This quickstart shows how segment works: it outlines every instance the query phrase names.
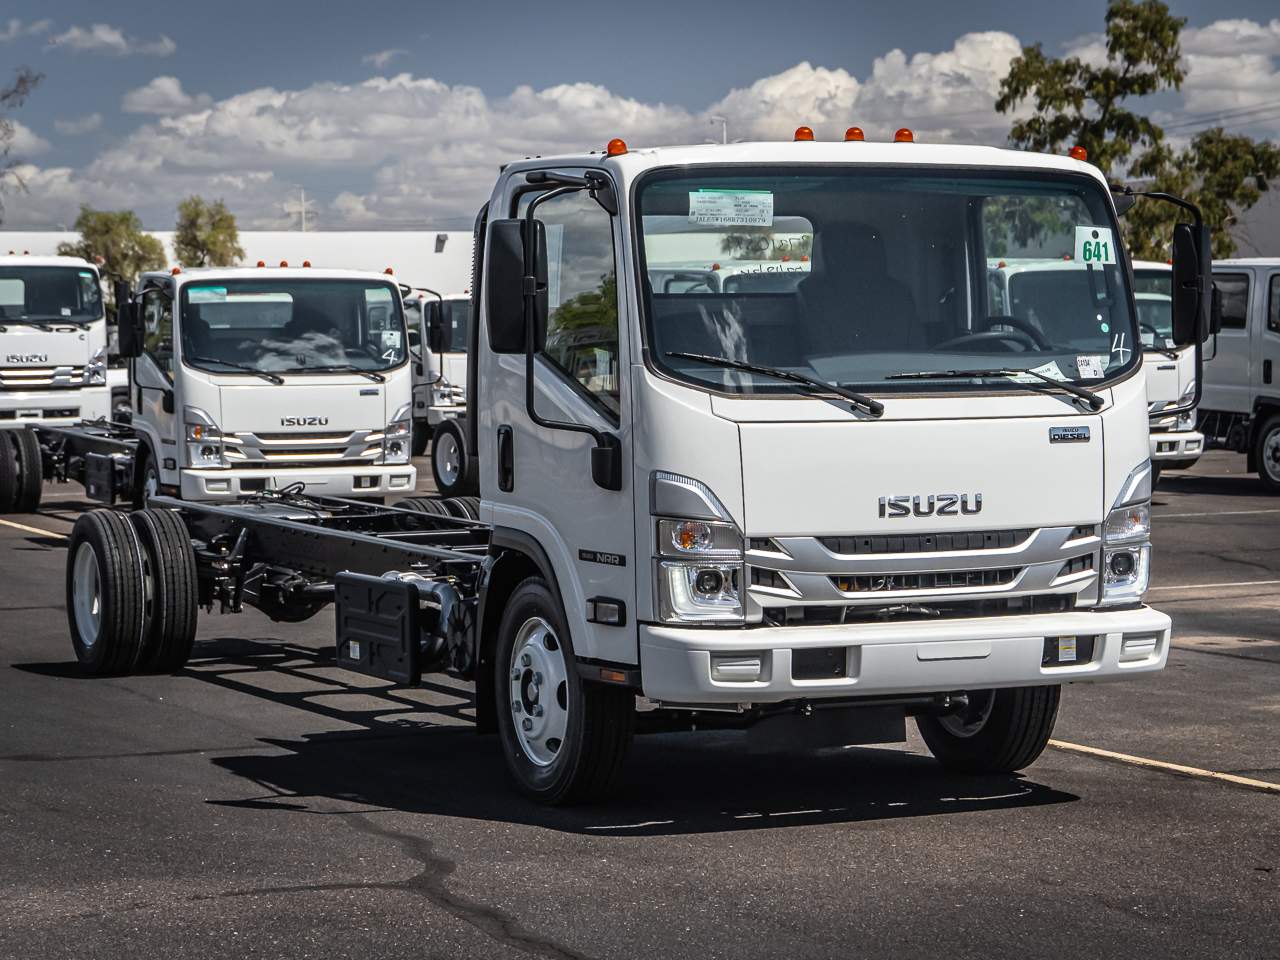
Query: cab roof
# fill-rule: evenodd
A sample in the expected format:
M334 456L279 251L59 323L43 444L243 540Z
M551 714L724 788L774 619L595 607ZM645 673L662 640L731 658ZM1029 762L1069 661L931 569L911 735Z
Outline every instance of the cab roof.
M80 257L19 254L0 255L0 266L35 266L62 267L94 270L95 274L99 272L98 266Z
M394 275L369 271L306 267L256 267L227 267L183 268L176 273L172 271L148 271L142 275L142 279L170 279L179 285L194 281L205 282L220 279L259 279L317 280L334 279L361 280L368 282L387 282L398 285L398 281Z

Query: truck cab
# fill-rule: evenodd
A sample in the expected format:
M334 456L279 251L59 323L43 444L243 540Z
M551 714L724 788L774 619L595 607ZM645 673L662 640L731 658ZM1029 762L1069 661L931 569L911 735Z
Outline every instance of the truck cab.
M1201 430L1217 444L1247 454L1249 470L1256 472L1269 492L1280 493L1280 284L1280 258L1243 258L1213 261L1213 283L1219 296L1221 324L1205 364L1204 398L1201 407Z
M399 288L388 275L344 270L258 267L179 270L144 274L130 305L128 331L122 327L122 351L131 357L132 429L138 440L133 473L142 500L164 491L191 500L228 500L269 489L299 488L332 496L378 498L411 492L417 478L410 460L411 388L407 335Z

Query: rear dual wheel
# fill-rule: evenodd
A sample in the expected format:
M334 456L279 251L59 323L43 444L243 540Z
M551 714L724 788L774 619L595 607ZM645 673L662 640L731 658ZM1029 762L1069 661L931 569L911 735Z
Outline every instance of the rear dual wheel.
M42 457L38 439L33 431L26 429L0 431L0 513L30 513L38 509L41 500L43 477Z
M70 538L66 583L66 604L73 649L83 669L90 674L103 675L174 671L182 667L190 655L196 626L197 584L194 556L186 530L176 513L150 509L127 515L110 510L94 510L78 518Z

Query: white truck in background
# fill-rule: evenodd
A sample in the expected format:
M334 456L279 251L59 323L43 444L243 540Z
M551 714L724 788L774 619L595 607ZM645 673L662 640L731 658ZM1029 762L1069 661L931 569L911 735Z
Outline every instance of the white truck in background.
M470 293L444 294L425 288L411 289L404 301L412 345L416 340L414 372L414 418L413 455L422 456L430 444L433 476L441 496L450 497L474 492L474 485L466 476L465 420L468 353L467 333L472 305Z
M1156 479L1164 469L1182 470L1194 466L1205 448L1205 437L1196 429L1197 405L1203 380L1198 373L1203 364L1200 345L1176 347L1172 338L1172 270L1170 264L1153 261L1134 261L1132 265L1139 328L1147 377L1153 471Z
M243 586L269 575L281 586L274 602L302 617L319 598L334 598L337 665L411 685L440 668L474 681L477 728L496 732L510 776L524 793L551 804L599 797L616 783L634 730L732 728L784 747L902 742L913 716L931 752L950 770L1004 774L1032 763L1051 738L1062 690L1071 683L1151 677L1167 663L1171 619L1144 604L1152 564L1147 396L1132 282L1113 195L1099 169L1076 159L970 146L898 143L820 143L803 127L796 142L628 149L513 162L504 168L476 225L466 451L481 494L478 520L444 517L442 502L423 498L378 508L307 494L221 505L166 499L129 517L97 510L78 519L67 554L68 618L77 657L90 673L175 668L189 656L197 601L231 611L258 601ZM655 285L646 262L657 237L690 233L714 242L802 219L814 243L810 273L791 290L722 292ZM990 296L987 246L1011 247L1031 223L1036 235L1015 245L1080 264L1047 325ZM1194 211L1197 224L1174 227L1173 341L1183 346L1210 335L1209 237L1197 210L1177 199L1150 194ZM148 595L188 596L188 614L161 625L143 616Z
M33 428L65 425L108 417L112 408L107 380L108 334L98 268L83 258L12 254L0 257L0 512L30 512L39 505L43 477L38 439Z
M1221 327L1214 339L1213 356L1205 362L1200 429L1213 443L1246 454L1248 470L1256 472L1269 492L1280 494L1280 258L1243 258L1213 261L1213 281L1220 301Z
M41 430L47 472L59 479L83 482L89 497L109 504L122 497L138 505L163 492L186 500L230 501L247 494L273 490L305 491L332 496L377 499L412 493L417 477L411 461L411 374L400 290L391 277L377 273L307 268L208 268L143 274L136 296L124 282L116 286L121 354L129 358L132 415L127 419Z

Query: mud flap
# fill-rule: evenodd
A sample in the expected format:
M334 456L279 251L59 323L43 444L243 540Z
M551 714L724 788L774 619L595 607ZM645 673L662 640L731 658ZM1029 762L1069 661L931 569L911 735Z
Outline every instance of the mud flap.
M337 664L346 669L388 680L400 685L417 685L421 678L421 619L418 591L413 582L342 572L335 577L335 608Z

